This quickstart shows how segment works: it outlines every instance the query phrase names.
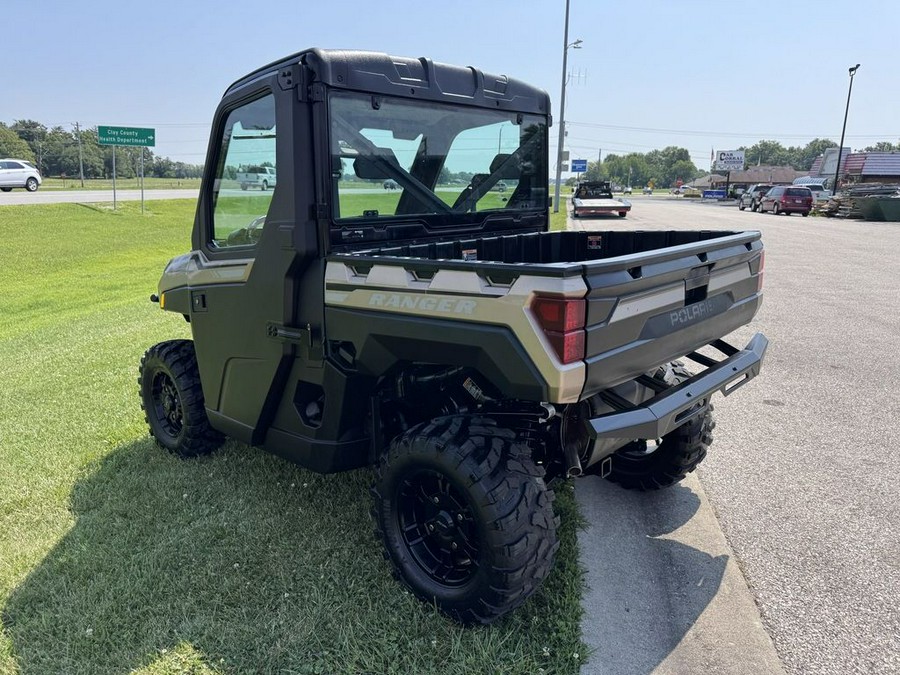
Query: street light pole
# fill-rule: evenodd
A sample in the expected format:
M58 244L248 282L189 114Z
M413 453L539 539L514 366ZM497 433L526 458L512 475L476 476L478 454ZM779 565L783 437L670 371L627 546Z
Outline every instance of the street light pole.
M569 45L568 41L569 11L569 0L566 0L563 59L561 85L560 112L559 133L554 200L553 205L553 212L557 213L559 210L563 148L565 133L565 118L564 114L565 106L565 94L567 77L566 73L567 69L567 52L570 47L579 49L582 42L580 39Z
M861 64L857 64L853 67L849 68L849 72L850 80L843 124L841 139L838 152L833 189L833 194L837 195L840 167L841 157L844 140L851 93L852 91L853 78L860 65Z

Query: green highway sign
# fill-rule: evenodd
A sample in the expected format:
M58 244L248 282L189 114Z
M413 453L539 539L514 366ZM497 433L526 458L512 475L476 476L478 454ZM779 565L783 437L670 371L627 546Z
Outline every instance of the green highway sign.
M103 145L138 146L151 147L155 147L155 129L127 127L98 126L98 133L99 143Z

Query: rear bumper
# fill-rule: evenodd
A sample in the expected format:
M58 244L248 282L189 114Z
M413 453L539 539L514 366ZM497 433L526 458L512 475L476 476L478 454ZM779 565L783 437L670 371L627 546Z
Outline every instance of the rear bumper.
M573 213L579 216L610 215L630 211L631 207L630 205L622 205L620 206L586 207L573 207Z
M767 337L758 332L741 351L720 340L710 344L729 356L721 362L714 362L703 356L692 354L699 361L711 365L704 371L676 386L661 393L639 406L600 416L587 420L589 435L594 438L657 439L704 413L713 394L719 391L726 396L759 374L768 343Z

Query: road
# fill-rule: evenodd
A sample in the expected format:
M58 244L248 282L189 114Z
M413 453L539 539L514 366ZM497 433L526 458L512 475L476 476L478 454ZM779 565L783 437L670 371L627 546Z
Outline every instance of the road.
M33 193L18 189L8 193L0 193L0 206L10 205L64 203L86 203L113 202L112 190L39 190ZM144 191L144 199L148 200L198 198L198 189L155 189ZM118 190L116 197L118 201L139 201L141 197L140 190ZM382 187L374 188L360 188L352 190L352 194L381 194L385 192ZM246 192L239 189L224 189L221 194L236 195L261 194L257 191Z
M771 341L761 375L727 400L717 396L715 443L699 473L700 481L753 596L786 672L793 674L900 673L900 490L894 473L900 461L900 357L900 283L897 276L896 250L900 250L900 224L756 214L732 206L636 196L627 219L580 220L569 224L578 229L761 229L766 247L765 299L755 322L731 335L742 347L755 331L765 332ZM687 628L673 634L678 647L660 654L658 672L679 672L678 666L666 666L691 637ZM711 565L711 557L664 555L661 563ZM698 593L689 594L681 612L689 623ZM694 662L695 672L741 672ZM648 511L666 513L657 496L650 496ZM701 622L705 605L700 602L696 624ZM682 598L676 582L671 598ZM747 663L743 672L762 672ZM647 537L657 536L650 525Z
M79 190L71 191L39 190L33 193L22 190L15 190L8 193L0 193L0 206L9 205L64 203L86 203L113 202L113 190ZM158 189L144 191L144 200L197 198L199 190ZM118 190L116 196L117 201L139 201L141 197L141 190Z

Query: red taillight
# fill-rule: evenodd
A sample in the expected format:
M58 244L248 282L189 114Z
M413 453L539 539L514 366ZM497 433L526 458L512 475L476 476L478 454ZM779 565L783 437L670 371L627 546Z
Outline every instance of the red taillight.
M560 359L565 365L585 358L585 341L586 303L584 299L536 297L531 306L531 310Z
M537 297L532 304L532 310L545 331L551 331L564 332L585 327L585 300L581 299L552 298L548 297Z

